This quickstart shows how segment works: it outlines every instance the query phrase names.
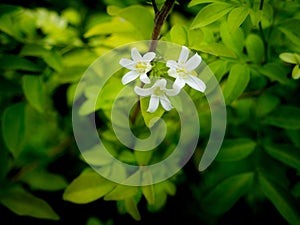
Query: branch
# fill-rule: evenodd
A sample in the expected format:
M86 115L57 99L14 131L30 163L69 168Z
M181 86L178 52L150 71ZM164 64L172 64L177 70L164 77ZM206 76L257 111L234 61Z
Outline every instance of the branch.
M155 22L153 31L152 36L152 40L150 44L149 51L155 51L157 46L157 40L159 39L161 31L161 29L167 17L175 2L175 0L166 0L161 10L156 12L155 17Z

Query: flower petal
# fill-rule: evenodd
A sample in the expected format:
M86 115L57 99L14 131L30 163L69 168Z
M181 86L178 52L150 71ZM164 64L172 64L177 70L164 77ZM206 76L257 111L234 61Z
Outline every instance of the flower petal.
M185 67L188 72L190 72L197 68L201 62L202 59L201 56L200 57L197 53L193 56L186 62Z
M175 87L177 88L167 89L166 88L165 93L169 96L174 96L178 94L179 94L179 93L181 89L182 88Z
M189 49L187 47L183 46L182 45L182 49L178 60L178 64L182 65L185 64L188 58L189 54Z
M143 88L136 86L134 88L135 93L140 96L148 96L152 94L152 88Z
M143 59L144 60L148 62L152 61L155 57L157 55L153 52L148 52L142 57Z
M172 77L177 78L179 76L176 70L177 69L174 69L172 68L168 70L168 75Z
M148 112L150 112L151 113L156 111L159 105L159 97L154 95L152 95L150 99L149 104L147 111Z
M162 106L166 111L170 111L173 107L169 99L164 95L162 96L160 96L160 102Z
M136 68L134 67L136 63L135 62L131 60L126 58L122 58L119 62L120 65L128 69L133 70Z
M174 69L178 68L178 65L176 61L172 60L168 60L166 64L166 66L172 69Z
M151 82L149 78L146 73L144 73L140 75L140 79L143 83L148 84Z
M122 84L124 85L136 79L139 75L136 71L130 71L126 73L122 78Z
M131 56L134 61L137 62L142 60L142 56L141 55L138 51L137 48L132 48L131 52Z
M175 90L179 89L182 89L185 85L185 80L183 78L179 77L178 76L173 84L173 89L177 89Z
M165 79L162 79L158 80L155 82L155 86L159 86L161 90L165 90L166 88L167 81Z
M187 75L186 79L186 83L191 87L196 90L201 91L199 92L204 92L206 88L206 86L204 82L195 76L191 75Z

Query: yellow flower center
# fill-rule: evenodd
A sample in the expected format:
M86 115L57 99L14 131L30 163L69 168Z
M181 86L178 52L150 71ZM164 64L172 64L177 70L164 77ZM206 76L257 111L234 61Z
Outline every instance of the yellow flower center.
M160 87L156 87L153 93L158 96L162 95L163 93L164 95L164 90L160 90L162 89Z

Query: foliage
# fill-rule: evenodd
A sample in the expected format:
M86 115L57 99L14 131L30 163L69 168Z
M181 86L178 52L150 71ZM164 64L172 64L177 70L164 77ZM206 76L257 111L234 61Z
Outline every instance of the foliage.
M299 100L300 54L300 1L236 0L192 0L187 4L183 1L177 1L162 30L160 39L186 46L199 54L215 74L223 91L227 110L227 133L219 154L211 166L204 172L197 172L196 178L190 178L188 169L184 168L177 174L164 182L142 187L134 187L117 184L102 177L88 166L87 162L94 165L110 165L105 158L96 159L94 148L81 157L73 139L70 113L76 87L83 73L96 58L121 45L150 38L154 25L154 13L150 2L105 0L96 11L79 1L75 3L68 2L48 10L42 5L22 6L0 4L0 111L1 117L0 158L0 203L18 215L54 220L60 220L55 205L50 205L37 193L63 193L63 200L78 204L84 204L101 199L116 202L118 214L128 213L136 220L144 220L139 210L143 203L151 213L163 210L169 196L177 196L176 189L182 184L188 184L187 192L192 191L195 203L194 215L206 224L215 224L239 202L243 200L253 211L260 202L269 201L289 224L300 224L299 204L300 188L300 104ZM116 73L103 89L96 105L96 113L101 129L100 135L114 156L123 161L136 165L158 162L172 152L177 141L180 122L173 111L166 113L160 108L156 115L165 119L169 132L167 138L155 152L141 153L125 149L115 136L110 123L111 106L116 94L123 88L120 81L125 70ZM198 107L201 124L201 137L192 161L195 172L207 140L210 128L210 112L204 95L196 95L189 91ZM149 135L150 122L152 118L146 110L149 103L142 99L140 112L131 128L142 137ZM73 172L53 168L63 156L74 156L76 162L70 166ZM83 97L92 102L95 98L92 92L98 88L95 84L88 90L83 90ZM90 114L94 109L87 103L82 109L81 114ZM96 218L90 218L86 224L104 224ZM157 1L157 8L161 8L165 1ZM120 172L123 168L112 168L110 172Z

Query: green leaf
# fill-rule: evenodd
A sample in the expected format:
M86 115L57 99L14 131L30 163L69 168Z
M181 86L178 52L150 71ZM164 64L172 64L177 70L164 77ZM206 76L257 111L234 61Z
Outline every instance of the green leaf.
M53 174L46 171L37 171L35 170L31 172L24 175L26 176L21 177L22 181L27 183L32 189L50 191L55 191L60 190L65 188L68 184L64 177L60 175L56 174Z
M25 56L29 56L40 57L52 68L57 71L61 71L63 68L62 60L61 58L56 51L46 49L39 45L33 44L28 44L23 47L20 53L20 55Z
M185 27L181 25L176 25L176 24L171 28L170 33L170 34L172 42L176 43L180 45L185 45L186 47L187 43L187 31Z
M132 24L125 20L119 17L116 17L111 20L111 21L98 24L97 24L89 29L84 35L84 37L88 38L93 36L100 35L105 35L115 33L133 32L135 31L135 27Z
M0 7L0 14L1 16L5 14L9 14L16 11L21 11L22 9L21 7L13 5L5 4L1 4Z
M130 198L125 199L125 204L126 210L134 219L138 221L142 219L141 218L139 211L137 207L137 201L132 197Z
M255 105L255 109L256 113L259 117L262 117L268 114L273 111L280 102L280 99L277 97L271 94L269 94L265 92L266 93L264 93L258 97L257 101Z
M146 126L150 128L154 126L159 119L161 118L165 111L161 106L160 104L158 108L155 112L151 113L147 112L148 107L149 105L149 101L150 101L149 97L144 97L140 99L140 104L142 115L144 119Z
M230 32L227 22L226 24L225 22L221 24L220 31L221 38L223 43L232 51L236 54L240 56L244 55L243 51L244 45L244 33L242 29L241 28L237 28L234 32Z
M223 92L226 104L229 104L239 97L243 92L247 86L248 83L250 79L250 71L247 65L238 64L234 64L231 69L226 83Z
M219 19L225 15L231 10L233 6L231 4L223 2L214 2L216 3L212 3L206 6L200 10L194 19L191 25L191 28L194 29L203 27L214 22Z
M90 219L89 217L86 223L86 225L104 225L98 218L94 217L90 217Z
M238 139L227 139L224 141L222 146L216 158L216 160L221 161L228 162L240 160L245 158L251 154L254 150L256 146L256 142L252 140L247 138L240 138Z
M293 187L292 191L293 195L298 198L299 196L300 198L300 182L299 182Z
M295 53L294 53L284 52L286 53L282 53L279 55L280 59L287 63L296 64L300 64L300 55Z
M240 197L246 193L250 185L253 183L254 173L244 173L232 176L224 180L216 185L213 189L209 191L207 195L203 197L202 202L203 210L207 211L215 215L221 215L232 207L240 198Z
M236 58L236 54L230 49L224 45L219 43L212 43L208 44L200 44L196 46L192 46L193 49L200 51L217 56L221 56L233 58Z
M41 70L41 68L34 63L24 58L18 57L20 56L6 54L5 56L1 56L0 59L0 69L11 70L21 70L35 72L40 72Z
M100 198L109 192L114 188L116 184L104 178L94 171L89 169L84 171L83 171L77 178L73 180L69 186L66 189L63 195L64 200L79 204L83 204L91 202L96 200Z
M282 66L277 63L269 63L265 65L264 66L259 68L259 71L264 75L270 79L272 81L277 81L282 84L287 84L289 81L288 77L287 79L287 74L285 70Z
M37 218L44 219L58 220L60 218L59 217L48 204L48 203L41 199L34 196L20 187L14 187L16 188L12 188L6 193L0 197L0 202L5 206L11 210L18 215L23 216L29 216Z
M291 224L300 224L300 221L299 206L296 201L293 197L288 191L276 184L267 179L264 175L260 173L258 177L259 178L259 182L261 189L265 195L273 204L284 218Z
M21 150L22 145L25 133L25 111L26 103L22 102L11 106L4 111L2 119L2 131L4 140L7 146L14 157L18 156Z
M125 200L132 197L136 196L139 192L139 187L133 186L117 185L112 191L108 193L104 196L104 200L108 201L111 200Z
M250 60L258 64L262 63L264 59L264 53L265 49L264 44L262 40L258 35L254 34L251 34L247 36L245 45L247 51L248 57L249 55Z
M188 7L190 7L200 4L206 3L219 2L224 2L221 0L193 0L189 3Z
M154 190L155 186L153 185L149 185L145 186L142 186L142 192L146 199L149 205L150 204L154 204L155 202L155 188Z
M285 164L296 169L300 172L300 152L297 148L296 150L295 147L287 145L265 145L264 147L267 153L272 156L272 157Z
M292 73L292 78L295 79L299 79L300 77L300 69L298 64L294 66Z
M287 129L295 130L300 129L300 108L298 107L279 105L274 112L267 116L265 120L264 121L265 124L267 124L282 128Z
M147 39L151 38L152 32L154 25L154 20L153 16L149 10L145 7L138 5L133 5L135 6L130 6L121 10L118 15L123 18L132 24L143 36L143 38Z
M167 180L160 183L154 185L154 190L155 194L154 199L155 200L152 205L148 200L148 206L147 206L150 211L159 211L166 203L167 199L167 195L169 195L174 196L176 192L176 186L171 181Z
M228 16L227 23L228 21L228 26L231 32L235 31L245 20L249 14L250 10L250 8L243 6L235 8L232 10L231 10Z
M33 76L27 75L22 77L22 84L24 92L25 95L30 104L38 111L42 113L45 109L45 97L44 86L40 76Z

